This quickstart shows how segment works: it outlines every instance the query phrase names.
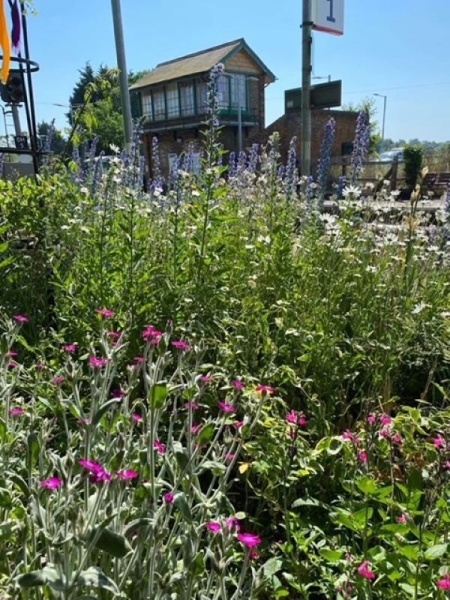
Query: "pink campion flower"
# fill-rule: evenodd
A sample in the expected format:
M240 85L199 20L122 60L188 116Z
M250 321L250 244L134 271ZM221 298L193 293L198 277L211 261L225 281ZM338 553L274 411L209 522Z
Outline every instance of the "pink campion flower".
M286 416L286 420L287 422L295 424L301 427L306 426L307 424L307 420L303 412L299 412L294 410L291 410Z
M170 491L163 495L164 501L167 504L172 504L174 501L174 497L175 497L173 492Z
M8 362L8 368L15 368L19 366L19 363L15 362L17 361L12 360Z
M21 416L26 413L25 412L23 408L19 407L14 407L9 410L9 414L14 417L19 416Z
M225 523L228 529L230 530L235 529L238 533L240 530L240 525L239 520L237 517L233 516L234 517L229 517L225 519Z
M77 424L80 426L89 426L91 423L91 419L87 417L84 417L77 420Z
M153 448L157 450L158 453L162 455L165 454L166 449L165 444L161 442L158 440L154 440L153 447Z
M259 545L262 541L260 537L258 535L250 533L240 533L237 535L237 539L247 547L249 548L253 548Z
M356 445L360 443L360 438L355 434L349 430L346 430L341 436L344 441L349 441L355 444Z
M359 575L369 580L371 580L375 579L375 574L371 569L371 565L369 561L365 559L358 568L357 571Z
M13 318L17 323L21 323L21 324L30 322L29 321L29 319L27 316L20 314L13 316Z
M191 345L186 342L182 340L176 340L171 342L172 346L181 351L187 351L191 349L192 347Z
M200 378L200 380L201 382L207 384L205 383L210 383L212 380L212 376L208 375L202 375Z
M252 549L249 553L249 559L252 561L257 560L260 556L260 554L256 551L258 550Z
M16 351L11 350L6 353L7 358L8 357L13 358L18 356L18 352Z
M404 513L403 513L398 517L397 518L397 522L401 524L405 524L407 521L407 515Z
M72 354L76 352L78 348L78 347L77 343L69 343L71 344L66 344L62 346L62 350L67 353Z
M138 364L142 364L145 363L146 360L145 357L141 356L137 356L133 358L134 362Z
M202 426L201 424L193 424L191 427L191 434L196 435L198 433Z
M219 522L213 521L211 522L209 522L205 523L205 527L210 531L214 533L217 533L221 531L221 525Z
M45 368L45 364L42 362L38 362L35 366L36 370L41 371L43 371Z
M115 314L115 312L111 310L106 308L101 308L103 309L97 309L96 311L101 317L106 318L112 318Z
M236 456L236 454L234 453L226 453L224 456L225 459L228 460L234 460L234 459Z
M111 390L111 395L113 398L117 398L119 399L124 397L125 396L125 392L120 388L116 388L116 389Z
M446 470L450 470L450 461L446 461L444 465L444 467Z
M57 477L51 477L47 479L40 481L40 486L48 489L52 490L60 488L63 484L63 480Z
M245 385L244 384L241 380L237 379L231 382L231 386L235 388L236 389L241 390L245 389Z
M140 474L136 471L131 469L125 469L127 470L123 470L117 471L117 475L120 479L125 480L130 480L138 477L139 475Z
M152 326L148 324L142 333L142 337L144 341L153 345L157 345L162 337L163 333Z
M141 422L143 421L143 417L138 413L133 413L131 419L136 422Z
M394 432L391 438L394 443L401 444L403 443L403 440L401 436L398 432Z
M228 413L232 413L236 412L236 407L226 402L219 402L219 407L223 412Z
M384 426L379 432L380 439L381 438L386 439L390 438L390 431L388 427L386 426Z
M387 426L391 424L392 422L392 420L390 416L385 413L383 413L380 417L380 421L383 426Z
M450 573L446 573L441 579L437 581L437 587L438 587L443 590L450 590Z
M55 376L51 381L52 384L54 385L58 385L64 382L65 381L65 377L63 376Z
M93 355L92 354L89 358L89 364L94 368L101 368L107 365L109 361L108 360L107 358L99 358Z
M255 391L261 393L265 393L269 395L272 395L276 391L274 387L262 384L258 384Z
M441 449L446 447L446 442L444 437L440 434L439 433L433 441L434 446L438 449Z
M237 421L237 420L233 422L233 426L238 430L242 428L245 424L244 421Z
M120 332L116 332L116 331L111 330L107 332L107 335L111 338L116 340L120 338L122 334Z
M374 425L376 422L376 414L374 413L370 413L367 418L367 422L371 425Z
M184 408L192 410L197 410L199 407L200 406L198 402L194 401L189 401L184 404Z
M95 484L103 482L109 482L112 478L109 472L105 470L103 466L98 462L93 460L87 459L81 459L77 462L91 474L89 478L91 483Z
M368 459L366 451L362 450L359 452L358 453L358 459L363 463L367 463L368 461Z

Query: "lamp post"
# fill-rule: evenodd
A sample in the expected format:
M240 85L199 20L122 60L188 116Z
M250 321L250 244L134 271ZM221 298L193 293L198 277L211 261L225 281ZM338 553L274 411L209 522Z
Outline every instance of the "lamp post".
M383 109L382 128L382 142L384 142L385 136L385 124L386 112L387 96L378 93L374 93L373 95L384 99L383 105Z

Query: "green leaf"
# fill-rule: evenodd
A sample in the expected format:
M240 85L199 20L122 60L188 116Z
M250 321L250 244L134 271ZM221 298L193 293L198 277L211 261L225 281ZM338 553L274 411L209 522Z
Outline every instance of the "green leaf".
M201 470L208 470L212 471L213 474L218 477L226 473L227 467L223 463L216 461L205 461L201 466Z
M100 407L100 408L93 417L92 422L92 426L95 427L110 408L116 404L121 400L115 398L108 401Z
M278 572L282 569L282 560L276 557L271 557L262 567L263 571L266 578L270 578L274 576Z
M167 384L163 382L159 382L154 385L151 390L150 397L150 407L153 409L159 409L163 408L168 394Z
M208 443L212 438L214 434L215 430L215 425L214 423L210 423L206 425L205 425L200 432L197 437L196 440L199 445L202 445Z
M355 482L358 488L365 494L370 496L376 494L378 490L377 482L372 478L368 476L358 477Z
M128 523L124 531L124 535L127 536L131 535L137 530L151 525L154 524L154 520L149 518L141 518L132 521Z
M93 566L82 572L77 580L75 585L80 586L85 586L99 588L109 591L115 595L119 595L120 591L116 584L113 580L109 578L97 567Z
M61 589L63 587L62 582L59 578L58 572L54 569L50 567L44 567L42 570L29 572L16 577L16 582L23 588L27 588L36 587L48 584L53 584L52 587Z
M442 544L438 544L431 547L426 550L424 554L425 559L429 560L433 560L441 557L447 552L448 544L444 543Z
M180 511L180 513L185 520L190 523L192 522L192 517L191 512L184 493L180 493L176 495L174 502L174 506Z
M107 528L102 528L99 534L99 528L94 528L91 532L89 539L92 540L95 536L99 536L95 544L95 547L117 558L122 558L128 554L131 550L131 547L124 536L114 532Z
M39 458L40 450L39 440L38 436L36 432L32 432L28 435L27 442L27 455L29 467L33 467L36 465Z
M328 562L335 563L339 561L342 557L343 555L343 551L327 549L328 548L324 548L320 550L321 557L322 555Z

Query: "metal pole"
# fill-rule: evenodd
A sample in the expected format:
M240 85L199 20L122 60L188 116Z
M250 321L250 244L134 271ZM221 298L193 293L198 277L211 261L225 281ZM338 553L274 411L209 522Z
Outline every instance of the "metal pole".
M14 124L15 134L17 136L21 136L22 134L21 126L20 122L19 109L18 105L14 104L11 105L11 110Z
M238 111L238 143L239 153L243 152L243 140L242 119L242 105L241 86L238 85L238 81L236 77L234 77L235 83L237 89Z
M385 127L386 109L387 101L387 97L385 94L384 98L383 113L382 133L382 140L384 143L385 135Z
M130 151L131 147L133 133L130 98L128 86L128 74L126 64L125 50L123 30L121 11L120 0L111 0L112 11L113 15L115 41L118 67L120 72L119 75L123 120L125 145L127 151Z
M311 0L303 0L302 42L302 149L301 174L304 176L309 176L311 171L311 108L310 103L311 81L312 66L311 65L312 43L312 17Z

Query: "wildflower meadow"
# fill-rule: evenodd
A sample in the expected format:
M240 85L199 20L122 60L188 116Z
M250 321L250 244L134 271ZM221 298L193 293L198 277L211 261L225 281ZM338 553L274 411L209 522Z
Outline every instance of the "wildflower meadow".
M224 156L220 142L220 118L215 101L215 69L209 88L210 117L205 127L201 168L195 171L189 151L181 157L165 180L158 166L158 143L153 144L155 172L147 193L143 191L143 164L138 128L131 153L118 152L107 170L96 160L60 164L48 157L37 180L0 181L0 456L0 598L86 600L117 598L139 600L358 599L401 600L446 599L450 591L450 419L449 396L450 354L449 203L428 217L417 213L420 181L407 210L374 208L370 190L357 185L370 135L365 114L358 121L351 179L335 186L332 212L323 208L335 123L326 125L318 176L298 177L294 143L283 166L275 133L266 147L255 146L237 156ZM395 200L383 189L377 199Z

